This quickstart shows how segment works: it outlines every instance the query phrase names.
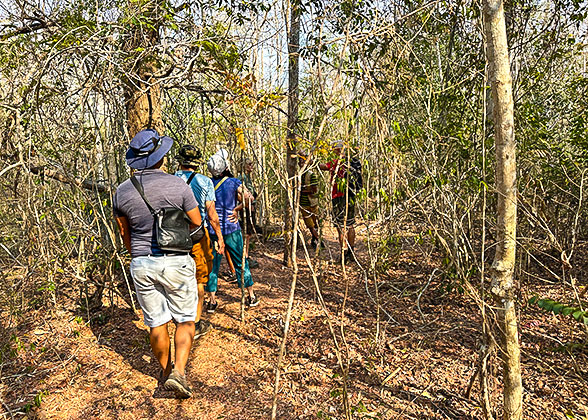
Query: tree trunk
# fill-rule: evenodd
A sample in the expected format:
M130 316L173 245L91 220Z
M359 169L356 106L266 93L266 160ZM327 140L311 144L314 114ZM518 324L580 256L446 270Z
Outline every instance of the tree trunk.
M502 346L500 353L503 361L504 375L504 420L517 420L522 418L522 385L520 365L520 350L514 294L514 271L516 251L516 213L517 209L516 164L516 146L514 134L514 123L512 86L504 12L502 0L484 0L484 9L485 31L487 47L486 52L489 65L489 76L492 92L496 158L496 187L498 195L497 208L497 241L496 252L491 271L492 281L491 289L498 311L499 334Z
M150 76L145 76L144 72L140 71L137 76L142 80L135 86L127 86L125 90L125 96L128 128L130 138L143 129L153 128L162 136L164 129L161 114L161 96L160 87L155 81L155 84Z
M286 196L284 212L285 237L284 264L290 267L292 266L291 251L294 228L292 218L292 210L297 203L293 203L295 179L297 162L296 156L297 150L297 133L299 101L299 92L298 88L299 80L299 48L300 26L300 9L297 1L291 3L290 17L290 24L288 36L288 51L289 55L288 68L289 81L288 94L288 113L287 130L286 153L286 167L287 171Z
M128 2L129 14L133 16L139 16L143 22L147 22L151 25L136 24L131 30L129 39L125 46L126 52L131 55L139 55L132 63L132 67L128 69L125 79L125 101L128 129L130 138L143 129L152 128L163 134L164 128L161 116L161 92L160 87L155 76L159 67L154 47L159 43L158 19L159 3L147 1Z

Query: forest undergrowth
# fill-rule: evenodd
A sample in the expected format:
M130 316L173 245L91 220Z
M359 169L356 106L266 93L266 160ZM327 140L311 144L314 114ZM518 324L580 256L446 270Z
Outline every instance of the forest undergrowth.
M261 267L253 271L262 301L260 306L247 312L244 325L239 320L239 288L221 281L221 310L208 317L215 329L194 344L187 373L196 391L194 398L181 402L158 386L159 367L150 350L147 329L129 304L128 294L104 292L103 307L96 311L81 307L76 282L66 278L59 279L54 302L36 307L14 319L4 310L1 319L2 360L0 374L1 418L58 419L125 419L158 418L241 419L268 418L271 410L275 365L282 334L292 272L281 264L282 240L275 238L253 249ZM473 377L478 361L481 321L478 305L459 284L453 284L441 274L442 255L432 254L427 258L414 247L415 237L408 233L401 238L399 253L377 272L377 295L372 275L366 277L358 264L349 265L347 275L349 295L344 300L345 280L336 256L338 248L334 230L326 229L327 247L315 262L321 291L342 352L348 364L347 378L337 361L337 352L302 250L299 251L300 273L279 394L278 415L280 419L343 419L343 382L347 380L347 395L353 418L378 419L481 419L478 383ZM588 350L582 344L586 337L572 318L556 316L525 302L535 293L560 301L573 300L567 287L533 277L526 279L519 295L525 414L525 419L580 419L588 416ZM356 256L362 267L368 265L366 238L361 234ZM500 407L501 386L497 379L490 383L492 407ZM499 360L490 363L494 378L500 378ZM124 277L118 273L119 291L125 291Z
M348 0L279 1L71 0L3 0L0 5L0 276L0 418L59 419L219 418L234 419L571 419L588 420L588 207L585 202L588 179L588 5L587 1L487 0L478 1ZM209 319L215 329L194 344L187 373L197 393L190 401L178 401L158 387L159 371L133 294L128 260L112 217L115 189L131 175L125 156L131 139L146 127L175 140L163 168L173 174L181 146L190 144L203 154L198 171L208 175L206 161L220 148L228 149L233 175L243 175L250 160L258 220L268 241L256 243L253 255L261 264L253 273L262 304L241 318L240 290L221 281L221 309ZM325 221L324 236L328 246L317 257L291 251L304 175L310 171L317 176L318 218L329 220L332 187L345 192L360 219L357 262L344 267L338 262L337 233ZM363 179L318 170L343 157L335 152L342 142L346 165ZM291 314L290 287L298 282ZM279 403L273 416L274 393Z

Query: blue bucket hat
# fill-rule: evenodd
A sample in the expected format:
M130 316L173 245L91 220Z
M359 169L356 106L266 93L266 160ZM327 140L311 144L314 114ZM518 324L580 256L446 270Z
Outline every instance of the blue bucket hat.
M166 136L160 136L155 129L147 129L141 131L135 135L131 141L125 157L127 163L131 168L139 170L145 169L151 167L161 160L171 148L174 140Z

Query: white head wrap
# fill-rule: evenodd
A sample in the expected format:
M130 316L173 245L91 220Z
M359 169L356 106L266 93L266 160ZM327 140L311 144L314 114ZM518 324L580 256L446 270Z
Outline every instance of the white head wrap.
M224 149L220 149L217 153L210 157L207 164L208 169L213 176L220 176L224 171L229 169L229 165L228 156L229 156L228 151Z

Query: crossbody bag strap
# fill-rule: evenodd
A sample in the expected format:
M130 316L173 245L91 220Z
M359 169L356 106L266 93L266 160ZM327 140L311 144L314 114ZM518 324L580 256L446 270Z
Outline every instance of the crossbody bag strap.
M229 178L227 177L223 177L225 178L222 178L220 182L215 186L214 190L217 191L220 186Z
M191 182L194 178L196 174L196 172L192 172L188 179L187 180L186 182L189 186Z
M139 182L135 176L130 177L132 183L144 201L152 215L154 215L157 213L149 203L146 198L144 194L144 191L142 186Z

